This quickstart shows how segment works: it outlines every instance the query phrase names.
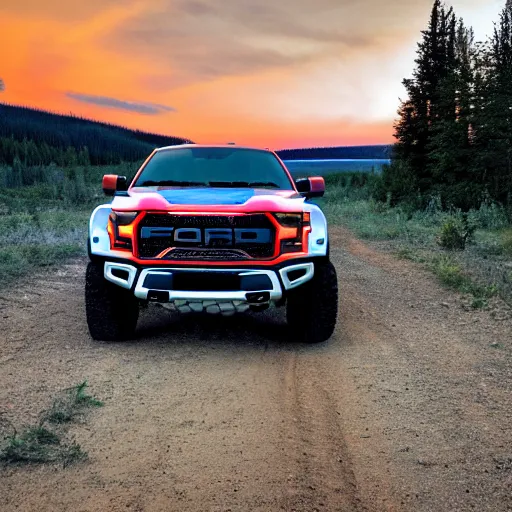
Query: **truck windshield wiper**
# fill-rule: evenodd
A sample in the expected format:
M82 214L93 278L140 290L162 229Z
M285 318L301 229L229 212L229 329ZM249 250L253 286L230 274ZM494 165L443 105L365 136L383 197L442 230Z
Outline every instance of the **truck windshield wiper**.
M270 182L248 182L244 181L222 182L214 182L213 181L209 182L210 187L227 188L281 188L276 183Z
M208 185L203 182L179 181L173 180L166 180L158 181L148 180L136 185L141 187L158 186L165 186L188 187L205 187Z
M251 187L260 188L278 188L279 190L280 186L279 185L273 182L253 182L249 183L250 188Z

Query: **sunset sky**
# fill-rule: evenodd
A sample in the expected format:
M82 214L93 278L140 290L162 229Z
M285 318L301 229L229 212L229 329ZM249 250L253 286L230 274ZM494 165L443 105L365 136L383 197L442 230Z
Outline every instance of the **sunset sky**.
M0 76L5 84L0 101L77 115L158 133L187 137L199 143L234 142L274 148L385 143L392 141L392 124L402 91L401 80L412 72L415 45L427 23L433 0L166 0L44 0L0 0ZM457 0L451 3L481 39L490 32L506 0Z

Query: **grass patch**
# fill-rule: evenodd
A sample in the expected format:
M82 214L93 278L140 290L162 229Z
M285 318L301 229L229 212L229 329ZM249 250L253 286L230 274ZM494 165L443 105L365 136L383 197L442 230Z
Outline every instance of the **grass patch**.
M406 260L418 263L425 263L426 261L425 257L421 255L419 251L414 248L407 246L402 246L397 249L394 253L398 259Z
M334 224L345 224L355 232L360 238L374 240L387 240L399 238L404 230L404 224L401 218L389 210L384 208L378 203L366 200L356 200L354 201L344 198L339 202L329 196L326 201L321 204L330 222Z
M62 392L62 396L56 398L49 409L40 414L41 419L38 425L25 427L20 433L15 428L13 433L4 436L3 442L0 438L0 462L5 464L24 463L53 463L60 462L64 466L86 459L88 454L75 442L69 443L64 440L65 431L62 424L68 424L84 413L85 409L92 407L98 407L104 404L86 392L88 382L84 382Z
M373 191L376 177L334 176L326 177L326 196L317 202L324 211L331 225L341 224L347 227L358 237L362 239L381 242L381 246L389 248L398 258L424 264L437 275L443 285L472 296L472 305L476 308L486 308L489 299L498 294L512 306L512 273L511 269L512 247L512 228L510 224L510 213L500 205L484 199L480 208L464 213L456 209L444 210L440 197L432 197L424 209L418 210L406 205L392 206L388 203L375 201Z
M30 213L20 212L0 216L0 287L10 283L15 279L23 276L32 271L59 263L68 258L86 254L87 223L90 212L60 210Z
M19 246L6 246L0 247L0 286L9 284L14 280L24 276L33 270L47 267L58 263L62 263L63 259L84 254L85 252L84 248L78 244L65 244L61 245L47 244L28 244Z
M45 463L62 462L64 466L87 458L87 454L81 448L78 444L74 443L68 444L62 443L60 437L55 433L41 426L32 426L27 428L19 434L15 433L7 438L6 446L0 452L0 461L7 463Z
M86 390L88 386L87 381L65 390L59 397L54 400L49 410L44 413L43 420L55 424L60 424L74 421L77 417L82 415L85 409L93 407L100 407L104 404L95 398L87 394Z
M495 297L498 293L498 288L494 285L482 285L474 281L470 276L465 273L459 263L454 260L451 256L441 256L433 259L430 265L431 269L443 285L447 287L458 291L462 293L472 295L472 308L479 309L487 307L489 298Z
M101 190L101 175L106 174L116 174L133 176L139 165L130 163L116 166L94 166L67 168L62 168L51 165L44 168L33 168L35 178L29 181L34 184L28 186L8 187L0 185L0 289L15 280L43 267L59 263L68 258L86 254L88 220L93 209L99 204L108 203L109 199L104 196ZM32 169L27 169L27 174L31 173Z
M41 268L47 267L59 263L68 258L86 254L87 220L92 210L67 212L63 210L42 212L31 214L21 212L17 213L0 215L0 288L4 287L15 280Z

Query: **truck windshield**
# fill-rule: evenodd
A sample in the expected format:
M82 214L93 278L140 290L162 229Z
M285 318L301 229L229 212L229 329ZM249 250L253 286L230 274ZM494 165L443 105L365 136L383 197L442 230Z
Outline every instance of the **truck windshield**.
M293 186L287 174L277 158L271 153L267 151L241 148L207 147L198 147L194 148L179 148L157 151L148 162L134 184L134 187L168 186L185 187L255 188L268 188L284 190L293 190Z

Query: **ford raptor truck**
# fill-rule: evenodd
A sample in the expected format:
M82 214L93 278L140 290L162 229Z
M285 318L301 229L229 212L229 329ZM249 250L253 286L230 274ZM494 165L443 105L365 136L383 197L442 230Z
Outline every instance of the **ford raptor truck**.
M89 262L86 273L85 296L87 322L92 339L110 341L129 339L134 335L141 305L156 301L182 313L203 312L228 316L239 312L264 310L272 304L285 307L288 326L294 339L314 343L329 339L336 325L338 294L336 271L329 259L329 243L326 219L320 208L309 200L324 195L325 183L321 176L294 180L284 164L274 152L231 145L221 146L183 145L156 149L146 160L129 184L124 176L108 175L103 177L103 192L113 197L113 202L96 207L90 218L88 244Z

